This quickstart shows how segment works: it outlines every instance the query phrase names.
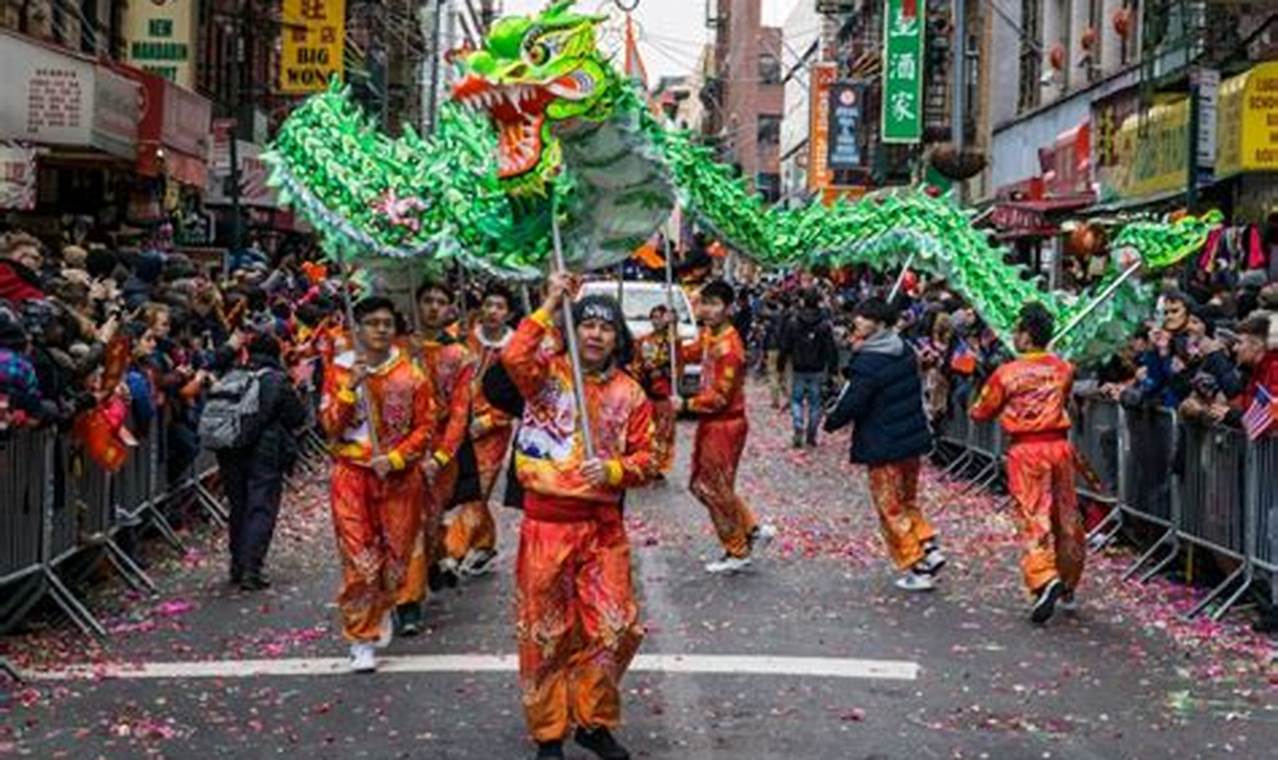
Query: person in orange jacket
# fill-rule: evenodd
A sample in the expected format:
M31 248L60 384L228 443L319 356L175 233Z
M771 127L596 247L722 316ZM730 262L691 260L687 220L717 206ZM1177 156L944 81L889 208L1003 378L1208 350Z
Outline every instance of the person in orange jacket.
M1020 357L999 367L986 382L969 413L975 421L986 421L998 416L1010 440L1007 456L1008 490L1017 504L1023 550L1021 565L1025 587L1034 600L1030 620L1039 625L1052 618L1058 603L1071 610L1085 561L1085 530L1076 495L1074 450L1068 438L1071 422L1068 412L1074 374L1073 365L1046 350L1055 330L1053 316L1037 301L1023 307L1014 335L1014 346Z
M454 321L453 294L443 283L427 279L416 290L420 334L407 342L413 358L427 374L433 393L432 450L423 458L421 466L426 480L422 551L414 552L405 581L398 594L396 617L397 633L407 636L419 634L423 626L422 605L430 589L456 582L456 562L449 557L443 546L443 514L452 502L458 477L458 456L466 438L469 419L474 364L472 355L465 343L451 336L446 328Z
M746 355L742 340L728 318L735 298L732 287L723 281L715 281L703 286L697 308L703 325L698 343L679 347L683 362L701 362L700 391L693 398L680 398L678 411L695 414L699 418L694 444L690 490L707 509L725 551L721 558L706 565L706 571L713 573L737 572L750 566L754 552L767 544L777 533L772 525L758 523L752 510L735 491L736 474L748 432L744 392Z
M653 405L655 432L655 448L661 476L668 474L673 467L676 426L674 403L674 382L671 376L671 354L672 348L671 331L675 316L665 304L659 304L650 310L651 333L637 340L630 372L646 391Z
M476 495L447 516L444 541L447 556L457 564L459 572L466 575L481 575L488 571L496 554L496 523L488 503L507 455L513 430L514 420L489 402L482 390L482 380L486 371L496 363L514 333L508 324L513 307L510 292L496 283L484 292L479 321L468 334L467 345L473 360L473 370L470 376L470 413L468 433L473 450L478 484Z
M381 297L367 297L354 307L359 351L349 350L337 355L326 372L319 416L333 455L331 482L332 515L343 574L338 600L346 639L351 642L351 668L359 673L376 670L375 646L388 644L392 633L392 612L412 556L423 540L422 526L425 485L419 460L430 450L433 428L433 394L426 373L394 344L397 317L391 300Z
M639 384L622 370L629 340L621 310L613 297L593 294L574 304L574 319L584 377L583 391L594 452L588 459L574 399L572 369L555 326L555 314L580 281L564 273L551 276L545 301L537 311L523 320L501 355L501 362L526 403L515 445L516 473L525 491L516 571L518 647L521 689L526 721L542 760L563 758L563 742L572 724L576 725L575 741L605 760L626 760L630 755L611 734L620 722L620 681L643 636L631 582L630 551L620 504L625 489L648 483L656 474L651 405Z

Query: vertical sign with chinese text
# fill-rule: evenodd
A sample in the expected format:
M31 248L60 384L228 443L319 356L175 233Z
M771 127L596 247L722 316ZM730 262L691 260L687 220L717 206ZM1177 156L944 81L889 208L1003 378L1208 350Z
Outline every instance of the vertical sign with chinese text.
M192 59L195 0L145 0L128 3L125 25L127 61L138 68L151 72L188 89L194 89Z
M830 104L829 109L830 126L828 164L829 169L833 171L842 171L860 169L864 166L861 138L864 87L858 83L843 81L834 84L829 91Z
M881 117L881 138L883 143L918 143L922 136L922 91L925 0L884 0L884 31Z
M828 162L830 137L829 132L829 91L837 76L837 67L835 63L815 63L811 69L809 101L809 133L807 179L807 188L812 191L824 189L832 184L833 178Z
M341 78L344 72L343 57L345 25L345 0L283 0L283 16L280 91L289 94L305 94L325 89L331 77Z

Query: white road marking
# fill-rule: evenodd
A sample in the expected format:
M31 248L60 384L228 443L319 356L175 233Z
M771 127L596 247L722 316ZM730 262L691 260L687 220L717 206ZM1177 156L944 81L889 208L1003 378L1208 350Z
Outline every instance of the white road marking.
M762 675L884 680L914 680L918 678L919 664L908 661L807 657L737 655L641 655L632 662L631 671L707 675ZM24 676L31 680L49 681L72 680L125 679L243 678L263 676L318 676L347 674L347 660L343 657L165 662L73 666L65 668L25 672ZM427 673L446 672L473 673L518 671L516 655L459 654L455 655L406 655L381 657L378 661L380 673Z

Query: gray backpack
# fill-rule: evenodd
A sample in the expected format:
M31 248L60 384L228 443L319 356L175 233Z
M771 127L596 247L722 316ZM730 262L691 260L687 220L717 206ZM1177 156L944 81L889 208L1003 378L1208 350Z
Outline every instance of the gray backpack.
M199 419L198 430L200 445L214 451L241 449L254 444L260 432L262 418L261 379L267 370L251 371L244 369L234 369L216 382L209 391Z

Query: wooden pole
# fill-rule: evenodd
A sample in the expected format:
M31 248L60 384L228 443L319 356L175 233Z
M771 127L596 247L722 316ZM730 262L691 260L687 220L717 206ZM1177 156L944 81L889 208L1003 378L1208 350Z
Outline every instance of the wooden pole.
M667 307L671 316L671 323L669 328L670 350L670 366L672 391L673 397L677 400L680 396L677 363L680 341L678 332L679 320L674 301L674 286L672 252L671 244L667 236L664 241L665 255L665 274Z
M1099 306L1108 300L1119 287L1139 270L1143 263L1138 259L1125 270L1111 283L1090 303L1081 311L1074 315L1066 325L1054 335L1046 348L1050 350L1065 336L1074 329Z
M572 310L571 298L566 293L562 305L565 340L569 355L572 372L574 399L582 431L584 451L587 459L595 459L595 451L584 393L584 375L582 370ZM566 272L557 212L557 204L552 195L552 228L554 263L557 272Z

